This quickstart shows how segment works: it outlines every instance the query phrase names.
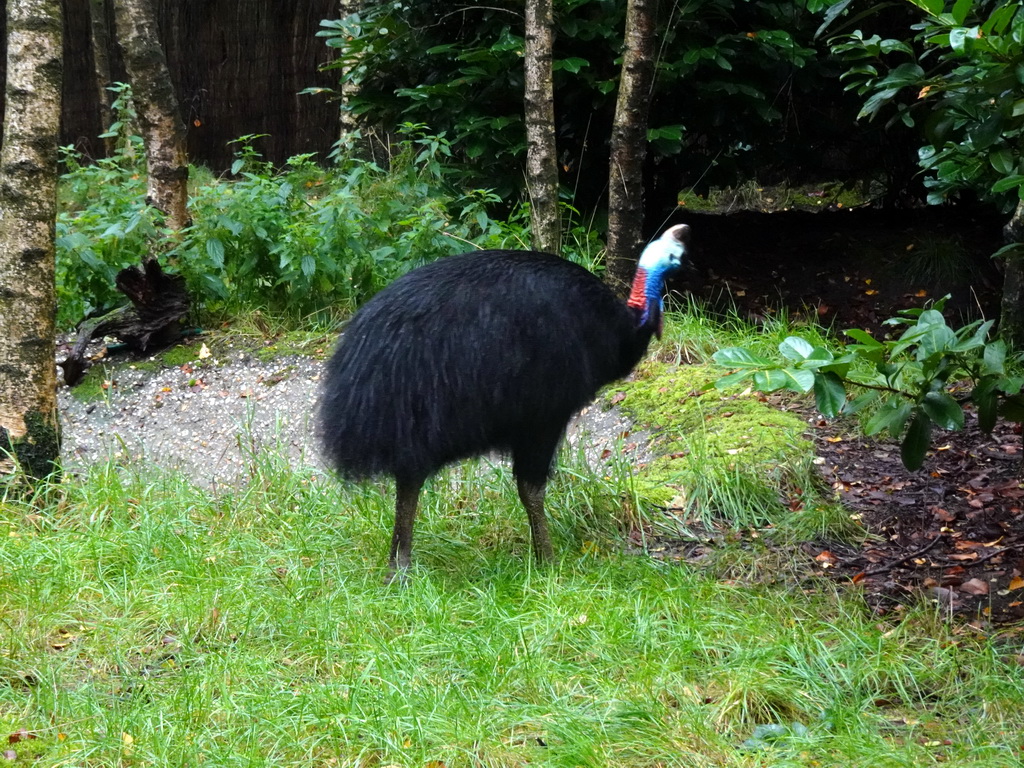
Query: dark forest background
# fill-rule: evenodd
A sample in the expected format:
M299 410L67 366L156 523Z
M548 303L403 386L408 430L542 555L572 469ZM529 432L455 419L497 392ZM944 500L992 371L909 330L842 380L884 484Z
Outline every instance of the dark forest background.
M331 51L316 34L321 20L338 15L336 0L156 0L161 37L185 122L190 160L221 171L232 163L232 149L227 143L245 134L268 134L258 145L267 160L279 164L293 154L315 151L324 157L338 136L338 106L322 95L298 95L304 88L336 86L337 74L319 72L320 66L330 59ZM103 156L104 148L99 136L109 123L97 98L90 35L89 4L83 0L67 0L63 3L65 16L65 68L61 144L73 145L86 156ZM117 44L109 46L113 81L127 80ZM0 40L6 40L6 17L0 19ZM109 40L116 41L112 16L108 20ZM0 71L5 76L5 56L0 56Z

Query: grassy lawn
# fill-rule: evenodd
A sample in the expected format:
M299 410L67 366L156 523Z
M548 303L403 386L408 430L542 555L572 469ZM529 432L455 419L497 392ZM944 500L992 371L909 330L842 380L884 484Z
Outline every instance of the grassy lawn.
M748 534L758 515L742 520L703 566L658 560L623 546L653 482L621 465L600 476L567 451L549 493L549 515L560 563L540 571L531 563L527 524L507 468L474 461L439 475L425 490L409 586L382 585L394 493L388 484L344 485L289 466L272 453L257 460L247 488L218 496L174 475L109 464L40 491L36 499L0 501L0 739L8 764L41 766L615 766L1010 766L1020 764L1024 742L1024 677L1019 640L986 638L945 619L934 604L911 606L897 622L872 617L855 590L803 575L779 543L802 526L797 513L756 537ZM623 403L670 423L675 408L685 424L704 412L707 425L724 422L721 403L691 394L694 384L673 366L684 354L673 338L714 346L691 321L675 326ZM729 442L748 437L740 426L722 431L660 423L660 440L679 455L701 462L738 462ZM649 468L684 494L696 470L655 463ZM731 476L750 484L749 474L721 472L704 500L728 494ZM764 494L758 491L712 510L719 517ZM698 430L703 449L685 442ZM821 515L810 502L800 515ZM747 413L738 402L727 413Z
M769 584L719 579L715 573L623 553L610 520L627 481L590 476L577 466L553 484L550 507L561 563L541 572L530 564L527 528L506 469L471 464L437 479L427 493L418 532L416 574L408 588L383 587L381 580L390 521L391 494L385 487L339 487L267 463L238 496L216 498L172 476L141 476L107 465L51 491L43 508L8 501L3 508L0 723L11 735L23 729L38 737L13 744L17 764L97 766L130 765L675 766L932 765L1009 766L1019 759L1024 723L1024 678L1011 650L960 632L923 604L897 624L879 624L856 598L825 583Z

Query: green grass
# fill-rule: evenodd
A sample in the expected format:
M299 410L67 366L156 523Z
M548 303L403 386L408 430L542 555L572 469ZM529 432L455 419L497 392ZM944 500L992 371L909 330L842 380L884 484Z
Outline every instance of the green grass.
M8 743L16 766L406 766L413 768L580 766L751 768L948 765L995 768L1019 764L1024 743L1024 677L1019 636L986 637L951 621L926 600L883 622L869 611L855 589L810 576L791 544L837 533L848 514L811 481L810 451L799 422L750 396L701 391L710 369L678 366L680 360L706 361L707 351L729 343L772 347L790 331L783 322L758 329L689 312L671 317L664 338L621 403L658 430L662 446L684 446L674 481L658 476L658 462L635 473L622 461L597 474L567 450L549 489L548 508L558 563L542 569L532 563L527 522L507 467L476 460L445 471L425 487L417 524L413 575L407 587L383 586L394 493L389 483L342 484L288 464L277 451L254 455L245 487L216 495L176 475L111 462L37 491L36 497L0 499L0 734L35 736ZM697 564L632 552L622 534L652 531L645 496L661 483L701 505L726 531ZM784 462L758 459L766 448L784 448ZM802 482L802 508L787 505ZM730 453L747 436L749 449Z
M219 498L179 478L107 464L41 493L37 502L6 501L0 519L0 721L10 734L23 728L39 738L12 745L22 764L93 766L127 765L676 766L934 765L1005 766L1017 758L1024 719L1024 671L1010 659L1014 651L956 630L923 604L897 624L879 624L855 596L819 581L801 587L718 579L713 572L622 553L615 516L629 491L622 478L597 477L572 462L551 486L549 509L560 562L544 570L531 564L526 523L507 470L478 461L443 474L428 486L417 530L414 577L407 588L382 586L393 494L386 485L343 486L287 467L271 454L259 459L247 488ZM782 735L743 745L764 724L777 724Z

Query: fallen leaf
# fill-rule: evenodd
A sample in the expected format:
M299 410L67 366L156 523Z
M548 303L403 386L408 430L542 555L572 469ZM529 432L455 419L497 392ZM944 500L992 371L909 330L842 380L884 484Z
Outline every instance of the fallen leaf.
M205 343L203 343L199 351L198 356L200 359L204 359L209 358L212 354L209 349Z
M1011 579L1008 589L1015 590L1019 589L1024 588L1024 578L1018 577Z
M986 595L989 593L989 586L987 582L977 578L974 578L960 585L960 591L969 594L977 596Z
M24 741L33 740L38 738L37 735L24 729L21 729L13 733L8 736L8 742L12 744L18 743Z

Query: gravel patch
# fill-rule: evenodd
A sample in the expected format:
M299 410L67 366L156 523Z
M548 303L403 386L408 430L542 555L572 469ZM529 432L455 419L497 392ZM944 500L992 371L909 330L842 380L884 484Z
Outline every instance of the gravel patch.
M107 378L103 398L83 403L65 386L59 391L65 466L73 471L111 458L134 461L185 474L199 485L212 488L245 484L252 458L268 451L283 453L294 466L326 471L316 449L313 420L323 361L303 356L286 356L267 362L256 358L246 351L225 358L200 360L183 366L153 369L145 360L106 363ZM637 464L649 461L648 436L636 430L621 411L591 404L571 424L566 438L573 449L582 448L589 464L597 469L621 453Z

